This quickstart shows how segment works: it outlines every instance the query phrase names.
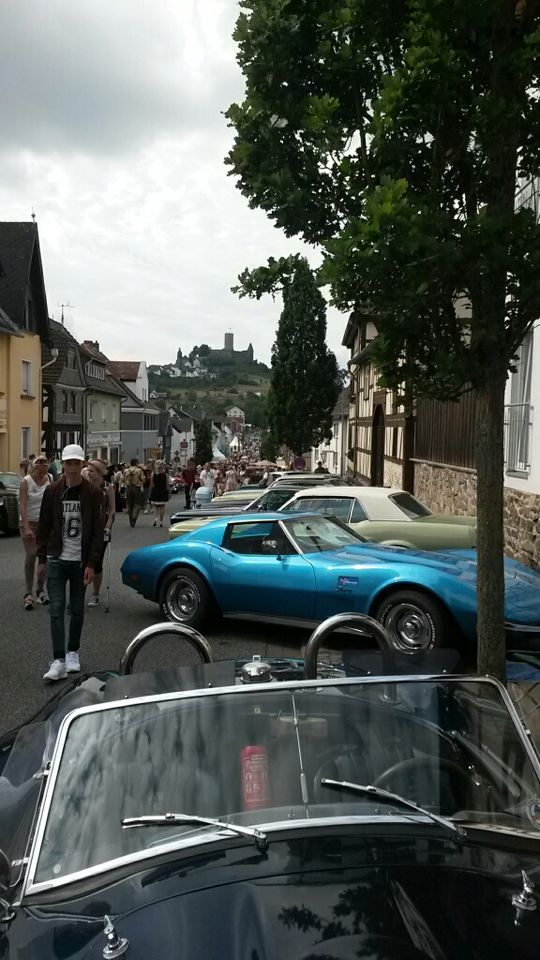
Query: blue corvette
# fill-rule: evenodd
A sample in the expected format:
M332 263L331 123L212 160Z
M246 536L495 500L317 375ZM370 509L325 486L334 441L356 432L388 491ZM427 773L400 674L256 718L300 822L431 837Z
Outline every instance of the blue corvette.
M126 557L122 567L123 582L158 604L167 619L199 627L214 610L225 616L309 627L338 612L365 612L382 621L399 651L413 652L456 643L456 638L474 642L476 627L476 552L470 549L427 553L369 543L338 521L320 515L267 513L254 517L249 515L220 518L179 539L135 550ZM507 646L519 649L537 647L540 640L540 574L511 560L505 559Z

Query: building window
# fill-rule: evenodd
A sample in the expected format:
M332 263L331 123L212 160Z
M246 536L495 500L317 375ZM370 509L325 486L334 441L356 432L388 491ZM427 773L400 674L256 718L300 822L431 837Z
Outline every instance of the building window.
M62 411L65 415L68 411L68 396L66 391L62 391Z
M101 403L101 421L104 422L106 421L106 407L105 403Z
M105 378L105 371L104 367L96 363L89 361L86 367L87 375L95 379L104 380Z
M72 413L76 413L76 394L73 392L71 392L70 397L70 412Z
M533 351L533 331L531 330L524 339L518 351L517 356L516 371L511 375L510 396L510 403L505 408L505 450L506 472L511 474L526 475L530 472L530 450L532 423L531 396L532 363Z
M89 406L89 421L92 422L95 420L96 414L97 402L93 400L91 400Z
M32 451L31 449L32 437L32 430L30 426L26 426L21 428L21 451L22 459L28 459Z
M76 369L76 359L75 352L69 348L67 355L67 367L70 369Z
M113 403L111 414L112 423L115 424L117 423L117 410L115 405Z
M32 362L23 360L22 366L21 394L28 396L32 396Z

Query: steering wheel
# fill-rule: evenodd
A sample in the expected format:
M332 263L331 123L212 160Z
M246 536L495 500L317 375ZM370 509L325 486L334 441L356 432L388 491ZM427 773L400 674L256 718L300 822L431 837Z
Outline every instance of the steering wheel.
M373 786L387 789L392 792L398 793L422 805L426 806L426 797L420 798L414 790L415 795L411 795L411 785L409 778L410 774L426 768L431 776L434 786L437 781L437 776L440 770L470 787L471 780L470 773L461 766L457 761L447 758L436 758L429 755L422 755L408 758L397 762L389 767L373 781Z
M335 802L337 795L332 796L328 790L321 784L321 780L327 777L354 782L364 781L365 757L358 744L341 744L325 751L322 756L321 761L313 779L314 802L319 803L331 802ZM342 794L342 800L350 800L352 795ZM329 764L333 764L334 769L329 769Z
M185 641L195 649L203 663L212 663L213 659L210 644L198 631L188 625L167 623L155 624L140 631L127 647L120 661L119 668L120 675L127 675L131 674L135 658L148 641L157 637L171 634Z

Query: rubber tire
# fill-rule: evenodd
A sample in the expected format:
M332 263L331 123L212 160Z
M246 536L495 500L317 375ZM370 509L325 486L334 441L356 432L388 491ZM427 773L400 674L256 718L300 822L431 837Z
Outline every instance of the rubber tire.
M213 606L213 599L209 588L205 580L195 571L187 567L177 567L170 571L164 578L160 587L159 603L161 613L167 620L177 623L184 623L197 629L205 623L210 616ZM198 609L191 617L180 620L171 613L167 603L167 593L172 583L180 578L190 581L193 589L199 595Z
M380 621L385 627L389 612L396 604L407 603L417 606L431 622L432 636L432 641L429 646L422 650L414 651L395 644L394 649L398 652L407 654L416 652L420 653L429 650L439 649L445 645L447 632L444 621L444 610L438 602L422 592L408 589L406 590L397 590L386 595L376 608L373 614L374 618Z

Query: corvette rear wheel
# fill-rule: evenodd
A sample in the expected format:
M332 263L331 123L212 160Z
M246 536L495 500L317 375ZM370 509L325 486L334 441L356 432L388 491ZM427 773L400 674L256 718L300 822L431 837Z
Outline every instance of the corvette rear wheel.
M376 610L374 617L383 624L389 635L395 650L404 653L418 653L444 646L445 636L444 614L440 605L434 600L418 591L406 591L397 591L386 596Z
M207 584L199 574L188 568L179 567L173 570L164 578L160 592L160 608L162 613L169 621L186 624L196 628L200 627L209 616L212 604L212 598Z

